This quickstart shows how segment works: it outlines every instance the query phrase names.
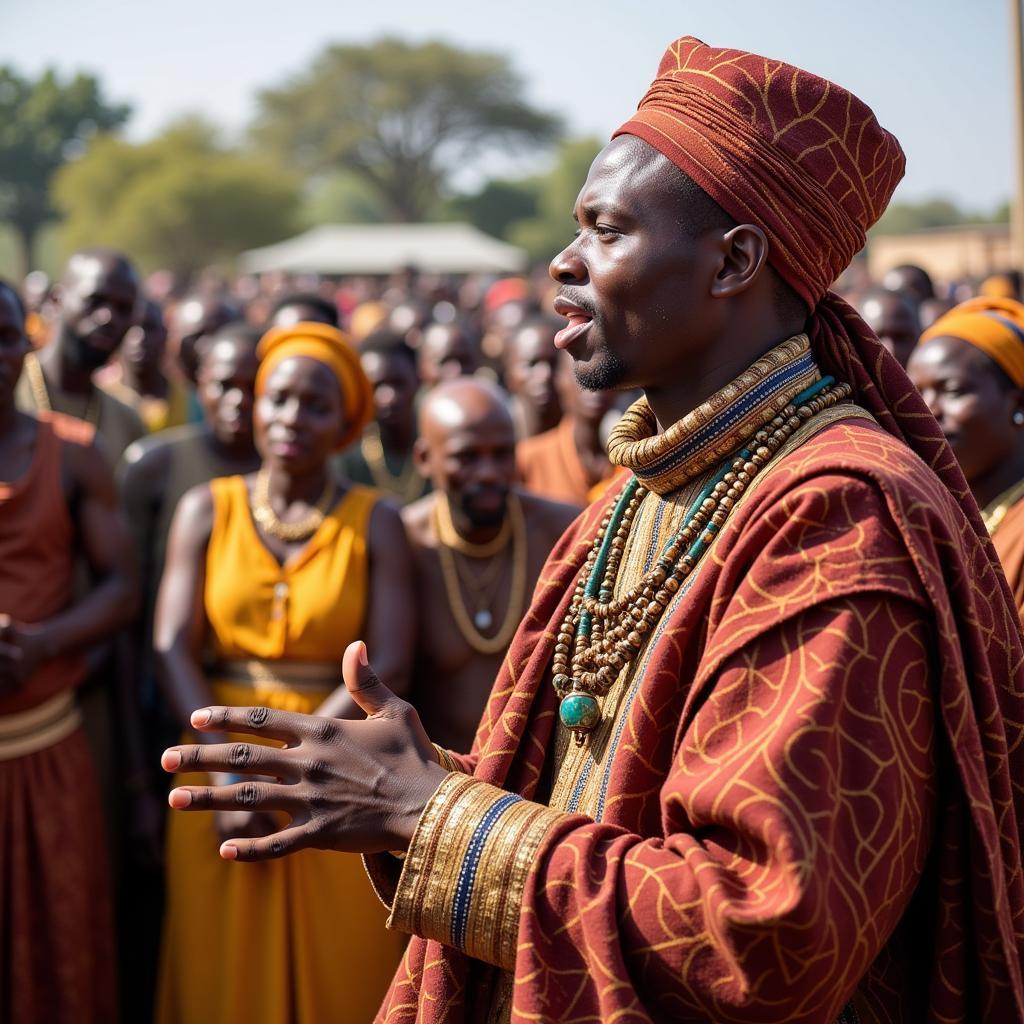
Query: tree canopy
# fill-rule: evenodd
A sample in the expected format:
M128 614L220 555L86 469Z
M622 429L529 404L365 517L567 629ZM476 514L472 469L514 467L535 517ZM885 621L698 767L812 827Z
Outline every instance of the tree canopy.
M497 54L467 51L436 40L419 44L386 37L368 45L339 45L328 47L307 72L280 87L262 92L251 137L294 167L313 174L347 169L369 183L380 197L390 217L409 222L424 219L450 189L453 175L493 148L548 143L558 134L558 119L531 106L523 96L523 83L505 57Z
M54 71L47 71L34 81L20 75L10 66L0 66L0 219L11 224L17 233L21 249L22 272L27 272L33 265L33 247L39 228L57 214L51 202L51 183L57 171L81 152L93 137L120 127L130 115L128 105L112 104L105 100L98 82L92 75L79 74L64 82Z
M233 259L242 250L280 240L297 230L302 197L297 180L261 159L221 148L211 127L193 119L178 123L150 142L136 145L112 138L97 139L81 159L61 170L54 183L55 201L66 217L62 239L67 252L83 245L105 244L124 250L146 270L166 268L185 278L206 266Z

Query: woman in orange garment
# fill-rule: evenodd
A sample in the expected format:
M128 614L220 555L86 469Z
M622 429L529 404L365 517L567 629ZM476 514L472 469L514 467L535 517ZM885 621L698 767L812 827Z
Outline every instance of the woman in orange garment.
M979 506L1018 607L1024 618L1024 371L1024 305L1012 299L980 297L957 305L924 332L906 367L950 443Z
M175 516L156 613L155 645L168 695L185 724L192 709L210 703L262 706L322 715L327 731L332 718L362 717L341 682L341 655L350 642L367 634L388 659L380 675L404 690L411 665L413 617L408 548L398 514L368 487L336 484L326 469L331 453L358 438L372 413L372 393L356 354L339 331L327 325L306 322L270 331L261 342L254 427L263 462L257 474L219 479L186 493ZM401 954L405 938L384 929L385 916L356 857L339 858L319 851L241 871L217 857L221 839L272 832L274 823L245 809L252 783L237 784L238 810L200 817L174 816L168 836L168 900L157 1014L159 1024L222 1024L243 1020L250 1024L362 1024L372 1018Z

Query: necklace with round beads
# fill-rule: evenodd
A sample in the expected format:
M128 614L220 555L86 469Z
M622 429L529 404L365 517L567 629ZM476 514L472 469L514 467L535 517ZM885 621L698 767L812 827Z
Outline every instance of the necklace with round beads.
M313 535L323 522L329 509L335 488L334 481L328 476L324 490L316 504L302 519L286 522L281 520L272 507L269 492L269 473L262 468L257 475L252 492L251 508L253 517L256 522L265 533L278 539L291 542L304 540Z
M620 674L634 663L646 640L679 589L713 543L742 494L788 440L805 423L824 410L851 397L851 387L826 376L800 394L721 465L684 516L679 530L670 538L654 566L627 592L614 597L619 568L636 513L648 491L634 476L603 519L574 590L572 601L558 632L552 665L554 688L560 700L560 720L580 746L602 719L600 701Z

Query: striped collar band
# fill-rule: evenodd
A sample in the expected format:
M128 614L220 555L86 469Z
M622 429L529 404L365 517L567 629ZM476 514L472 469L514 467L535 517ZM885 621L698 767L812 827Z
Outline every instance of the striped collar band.
M662 433L646 398L641 398L629 408L611 433L608 444L609 461L632 471L645 487L662 495L670 494L731 454L787 406L793 397L820 379L821 375L811 353L808 336L799 334L778 345L759 359L746 371Z

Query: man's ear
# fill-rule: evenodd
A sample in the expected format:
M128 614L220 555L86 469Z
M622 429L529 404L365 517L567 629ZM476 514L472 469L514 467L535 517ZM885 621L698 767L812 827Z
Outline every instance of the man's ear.
M746 290L756 281L766 264L769 247L767 237L761 228L750 224L740 224L726 233L721 237L720 265L712 283L711 295L717 298L728 298L739 294Z
M430 479L429 464L429 447L426 441L422 437L418 437L414 443L412 452L415 469L423 479Z

